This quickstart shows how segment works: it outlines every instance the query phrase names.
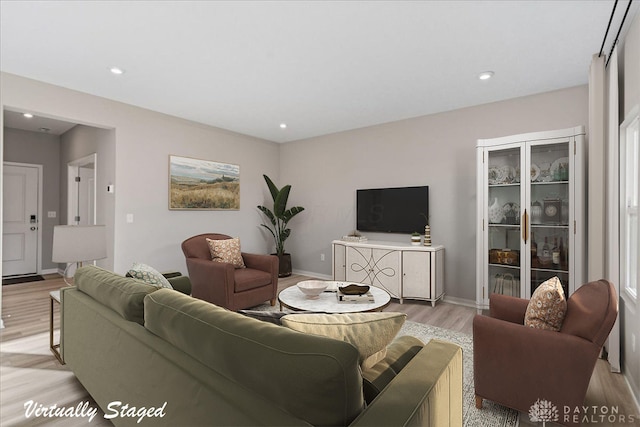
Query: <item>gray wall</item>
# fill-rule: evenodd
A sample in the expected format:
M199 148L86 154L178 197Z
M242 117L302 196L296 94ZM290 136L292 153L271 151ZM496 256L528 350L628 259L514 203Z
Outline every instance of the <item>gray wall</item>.
M475 304L475 283L476 141L480 138L489 138L521 133L565 128L588 124L588 94L587 85L562 90L375 126L283 144L281 148L281 184L292 183L291 204L299 204L308 209L290 223L293 232L286 249L292 253L294 269L331 275L331 242L355 229L355 189L429 184L432 243L445 245L445 291L448 297ZM409 241L408 235L367 235L371 238L382 240ZM321 254L325 254L325 261L321 262Z
M189 121L6 73L0 73L0 105L16 111L29 111L35 114L105 129L114 129L115 155L102 170L115 170L115 194L112 194L115 212L111 224L105 224L113 229L113 256L104 262L113 266L114 271L123 273L136 261L147 263L161 270L175 269L186 273L186 267L180 244L186 237L205 232L221 232L241 238L242 249L251 252L267 252L273 249L272 241L258 229L262 219L255 206L267 202L268 193L261 174L266 174L278 181L279 168L279 144ZM168 206L168 160L170 154L240 165L241 181L241 206L239 211L169 211ZM126 216L129 212L134 215L134 224L126 223Z
M106 226L107 235L113 236L115 217L115 198L113 193L107 193L107 185L115 183L115 131L86 126L78 125L61 135L60 173L61 216L59 221L63 224L68 224L68 163L96 153L97 157L96 204L96 223ZM108 269L113 269L114 242L112 238L107 241L107 259L99 260L97 264Z
M40 218L40 225L42 233L41 265L43 270L50 270L57 269L58 265L51 261L52 257L53 227L59 224L61 203L59 187L60 177L60 137L44 133L4 128L4 161L35 164L43 166L43 185L42 218ZM46 213L50 211L56 212L56 218L49 218Z

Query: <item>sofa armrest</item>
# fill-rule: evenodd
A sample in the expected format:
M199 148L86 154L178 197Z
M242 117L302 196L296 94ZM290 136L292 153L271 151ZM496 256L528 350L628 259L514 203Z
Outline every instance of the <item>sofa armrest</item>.
M193 297L214 303L220 305L225 305L233 291L235 267L231 264L216 262L209 260L197 258L187 258L186 262L192 286L191 293Z
M491 294L490 299L490 317L495 318L522 325L524 324L524 319L529 300L519 298L500 294Z
M411 360L351 425L359 426L462 426L462 371L463 364L462 349L454 344L432 339Z
M191 294L191 290L192 286L189 277L180 275L179 276L167 277L167 279L174 289L184 294L189 295Z
M512 402L514 408L525 412L541 396L557 405L577 406L583 403L589 381L599 353L599 348L587 340L568 334L528 327L477 314L473 321L474 371L475 391L478 396L499 402ZM577 353L582 357L574 357Z

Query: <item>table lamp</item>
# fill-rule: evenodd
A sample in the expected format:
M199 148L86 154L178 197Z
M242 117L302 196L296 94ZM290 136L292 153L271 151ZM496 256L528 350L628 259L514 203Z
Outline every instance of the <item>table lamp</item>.
M76 263L78 267L81 267L83 261L90 261L107 258L106 243L106 231L104 225L59 225L54 227L53 242L52 261L58 263L67 263L64 273L64 280L67 285L71 285L67 280L67 271L72 263Z

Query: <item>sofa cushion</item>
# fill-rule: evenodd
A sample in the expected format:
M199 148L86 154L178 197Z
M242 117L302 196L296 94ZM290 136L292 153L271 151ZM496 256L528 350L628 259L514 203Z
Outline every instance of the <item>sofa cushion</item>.
M265 286L270 284L272 279L269 272L248 268L240 269L235 271L235 292L241 292Z
M90 296L95 300L110 308L127 320L139 323L144 325L144 296L159 289L154 286L146 284L136 279L124 277L110 271L91 265L77 269L74 278L74 283L78 290Z
M232 264L236 268L246 268L242 257L239 238L225 239L213 239L205 238L210 249L212 261Z
M406 313L376 312L371 313L323 314L294 314L282 317L281 321L284 326L301 332L324 336L351 343L359 350L361 367L366 369L374 365L385 357L388 344L393 340L406 320Z
M405 335L405 336L396 337L387 348L386 356L382 360L371 367L363 370L363 377L364 381L363 385L366 403L370 404L375 398L395 377L420 350L424 347L424 343L420 340L414 337Z
M303 334L266 322L259 321L168 289L161 289L145 297L145 326L149 331L172 344L200 362L247 389L258 390L268 400L275 401L282 409L312 425L349 425L364 408L364 402L357 350L350 344L329 338Z
M565 316L567 308L567 304L562 286L558 277L554 277L539 285L534 292L529 302L525 315L525 326L542 329L555 331L559 331Z
M159 272L152 267L148 265L141 263L136 262L132 266L128 271L128 275L134 278L141 280L146 283L154 286L158 288L164 288L173 289L173 288L169 281Z

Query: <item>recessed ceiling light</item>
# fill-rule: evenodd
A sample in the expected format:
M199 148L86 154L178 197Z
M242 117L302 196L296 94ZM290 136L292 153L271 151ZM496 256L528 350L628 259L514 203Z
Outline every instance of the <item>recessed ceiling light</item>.
M22 115L26 118L33 118L33 114L29 113L25 113Z
M493 71L486 71L479 74L478 77L481 80L487 80L493 77L494 73Z
M115 74L116 75L120 75L124 74L125 71L123 69L116 67L111 67L110 69L111 73Z
M281 123L280 126L281 129L285 129L287 128L287 124L285 123Z

